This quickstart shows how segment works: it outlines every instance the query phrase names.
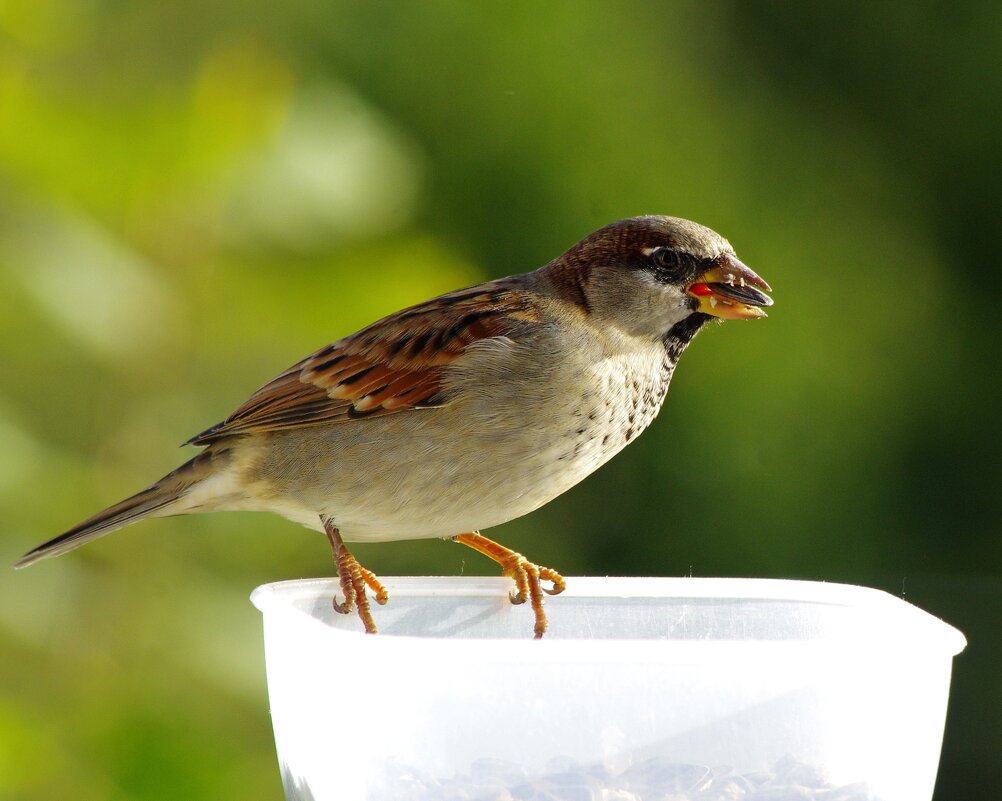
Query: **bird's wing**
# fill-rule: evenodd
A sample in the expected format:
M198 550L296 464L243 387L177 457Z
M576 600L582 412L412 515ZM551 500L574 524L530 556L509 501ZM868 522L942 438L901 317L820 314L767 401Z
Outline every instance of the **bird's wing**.
M226 436L380 416L411 409L432 408L448 401L444 385L444 370L478 340L514 335L541 323L539 310L514 279L504 279L442 296L391 315L320 350L296 364L265 385L223 421L193 437L188 443L203 446Z

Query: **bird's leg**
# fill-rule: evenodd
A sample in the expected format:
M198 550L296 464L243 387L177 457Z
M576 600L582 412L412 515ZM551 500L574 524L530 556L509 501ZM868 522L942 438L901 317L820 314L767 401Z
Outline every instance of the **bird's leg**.
M373 620L366 591L366 586L372 589L376 602L382 605L388 601L388 592L373 573L360 565L353 555L347 550L339 531L331 519L321 515L320 518L331 546L336 567L345 601L339 603L335 597L332 602L334 610L342 614L348 614L357 606L358 613L367 633L377 633L377 628Z
M455 541L468 546L498 563L501 567L504 575L512 577L517 589L509 594L512 604L520 604L529 600L535 616L534 634L536 639L541 638L547 629L547 620L543 607L543 593L555 595L563 591L567 585L562 576L552 569L538 565L529 561L522 555L475 532L468 532L451 538ZM548 588L541 586L540 581L552 582L552 587Z

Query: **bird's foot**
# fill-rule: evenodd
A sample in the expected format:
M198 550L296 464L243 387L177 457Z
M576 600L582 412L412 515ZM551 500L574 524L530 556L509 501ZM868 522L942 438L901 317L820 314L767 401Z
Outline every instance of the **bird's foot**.
M567 587L563 577L554 570L531 562L520 554L485 537L476 532L469 532L455 536L453 540L472 548L496 562L501 566L503 574L514 579L516 589L508 594L512 604L522 604L529 600L535 616L534 635L537 640L547 631L548 622L543 608L543 593L557 595ZM543 587L541 582L551 582L551 587Z
M342 614L349 614L355 607L367 633L376 634L377 628L373 619L366 590L367 585L372 591L376 602L382 606L389 600L389 594L374 573L363 567L347 549L338 529L329 518L321 516L321 520L331 546L344 600L340 603L336 597L332 600L334 610Z

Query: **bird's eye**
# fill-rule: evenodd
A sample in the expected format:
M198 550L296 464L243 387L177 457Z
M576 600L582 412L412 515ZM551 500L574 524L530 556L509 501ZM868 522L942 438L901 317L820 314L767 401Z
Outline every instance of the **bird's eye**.
M652 254L653 260L659 271L671 273L678 271L682 263L679 253L675 249L668 247L662 247L656 249Z

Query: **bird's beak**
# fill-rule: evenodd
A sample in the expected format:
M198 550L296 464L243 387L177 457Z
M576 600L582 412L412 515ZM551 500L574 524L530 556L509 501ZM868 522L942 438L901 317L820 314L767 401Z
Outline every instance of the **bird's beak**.
M715 260L712 267L686 288L687 293L698 301L698 311L723 319L749 319L768 316L762 308L773 305L773 300L758 289L771 292L771 287L753 271L731 254L724 254Z

